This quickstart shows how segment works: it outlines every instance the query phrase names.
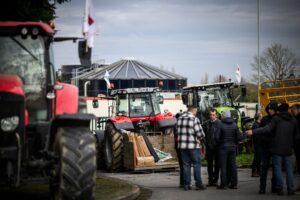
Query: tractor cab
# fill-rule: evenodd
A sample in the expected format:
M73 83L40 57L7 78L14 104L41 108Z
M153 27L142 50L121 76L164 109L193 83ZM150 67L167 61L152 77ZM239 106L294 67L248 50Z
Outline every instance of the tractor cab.
M40 22L0 21L0 146L0 184L12 187L18 187L30 177L40 177L49 181L51 199L93 199L94 184L96 163L95 153L96 149L94 136L89 129L90 120L95 116L86 114L78 114L78 88L72 85L57 82L55 77L52 47L55 31L47 24ZM59 177L69 176L73 183L67 182ZM72 163L64 161L72 157ZM85 177L85 180L80 180L76 177ZM75 150L78 156L73 157ZM89 165L91 168L84 167Z
M123 167L123 161L124 147L123 138L127 131L138 133L138 134L151 137L158 138L158 142L164 146L170 146L174 147L174 142L170 145L159 142L162 138L169 137L173 139L173 130L176 123L175 117L170 113L161 113L160 109L160 105L163 101L163 98L159 94L158 88L130 88L111 91L111 96L115 97L115 104L116 115L107 120L103 143L104 161L106 169L113 171L120 171Z
M241 119L240 114L238 109L240 106L235 103L240 96L240 95L235 99L233 98L233 94L237 88L241 88L241 95L244 96L246 95L246 88L243 86L238 86L231 82L221 82L223 83L206 84L191 86L183 88L183 93L182 95L183 103L188 106L194 106L198 107L198 116L201 122L202 123L209 119L209 111L212 107L216 109L219 116L222 112L226 110L230 110L232 116L240 128L241 126Z
M142 118L146 117L155 116L161 113L159 104L163 103L162 97L158 95L158 89L154 88L130 88L128 89L118 90L112 91L112 95L116 97L116 111L117 115L123 115L132 118Z
M0 67L0 73L2 78L10 76L14 76L14 79L20 79L23 87L27 111L30 113L28 121L32 123L39 121L46 121L50 116L49 110L47 110L47 102L46 97L49 90L49 86L54 85L54 70L48 65L53 65L53 56L51 48L51 37L54 33L52 29L44 24L40 23L30 23L2 22L0 29ZM11 88L7 88L7 91L1 91L4 92L8 92L12 95Z

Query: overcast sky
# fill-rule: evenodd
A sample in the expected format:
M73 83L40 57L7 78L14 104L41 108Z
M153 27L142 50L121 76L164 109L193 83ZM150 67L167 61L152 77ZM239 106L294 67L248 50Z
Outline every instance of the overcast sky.
M169 71L174 69L176 73L187 77L189 83L199 83L206 71L211 81L215 75L222 74L234 78L234 73L239 63L242 75L245 79L251 79L253 57L257 52L257 0L251 0L140 0L93 0L96 16L96 21L100 33L95 39L95 47L93 51L93 61L104 59L108 64L125 57L132 57L158 67L162 66ZM279 43L290 48L300 58L300 0L260 0L260 25L261 29L260 36L261 51L273 43ZM85 0L71 0L71 2L58 5L56 12L57 16L56 25L59 36L82 36L82 23ZM79 64L77 45L71 42L55 44L56 68L64 64Z

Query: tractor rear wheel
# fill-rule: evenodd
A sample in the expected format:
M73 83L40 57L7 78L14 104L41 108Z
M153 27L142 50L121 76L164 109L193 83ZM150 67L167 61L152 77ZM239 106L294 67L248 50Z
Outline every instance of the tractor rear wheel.
M95 140L94 136L90 133L89 129L84 127L62 127L57 129L58 130L54 145L54 149L58 159L56 171L56 184L54 190L53 199L58 200L90 200L94 199L94 191L96 179L96 147Z
M123 167L123 138L122 133L115 128L113 124L109 123L106 126L106 130L104 140L104 156L106 168L108 170L114 172L120 171Z

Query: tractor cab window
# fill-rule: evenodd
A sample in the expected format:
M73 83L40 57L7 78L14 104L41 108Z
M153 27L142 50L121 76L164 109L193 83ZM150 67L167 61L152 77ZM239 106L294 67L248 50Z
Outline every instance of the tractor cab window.
M130 108L130 117L135 117L148 116L153 115L152 103L151 101L150 94L144 93L140 94L130 94L130 100L129 104Z
M209 89L202 91L198 91L199 106L201 110L205 111L206 110L209 108L223 106L231 106L231 103L229 95L229 90L226 88L221 89L217 88L218 89Z
M160 100L158 95L156 94L151 94L151 96L153 107L154 115L160 114L161 113L160 108L160 102L159 102Z
M117 109L117 114L120 113L126 116L128 116L129 112L128 111L128 95L126 94L122 94L124 95L119 95L117 99L117 103L118 105L117 104L118 111Z
M0 74L5 74L18 75L23 81L25 93L26 103L26 107L29 113L30 118L30 122L45 120L47 119L46 89L46 73L44 57L45 50L43 38L39 36L35 39L28 37L25 39L21 38L21 36L8 36L6 37L0 37Z

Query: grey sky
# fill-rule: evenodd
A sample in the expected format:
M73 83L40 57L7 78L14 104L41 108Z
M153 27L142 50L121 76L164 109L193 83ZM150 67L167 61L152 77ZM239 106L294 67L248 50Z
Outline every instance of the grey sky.
M251 79L252 70L250 65L257 50L257 30L256 26L257 8L256 0L147 0L93 0L96 14L96 20L100 33L95 40L95 47L93 51L93 60L105 59L109 64L125 57L132 57L150 64L170 70L174 69L176 73L187 77L190 83L198 83L207 71L210 79L219 74L233 77L238 63L241 68L242 76L247 79ZM261 50L273 43L279 43L290 48L299 58L300 54L300 0L260 0L261 4L261 44ZM74 0L70 2L57 6L57 14L56 25L59 36L81 36L84 5L85 0ZM59 67L63 64L75 64L79 63L76 43L66 42L55 45L56 66Z

